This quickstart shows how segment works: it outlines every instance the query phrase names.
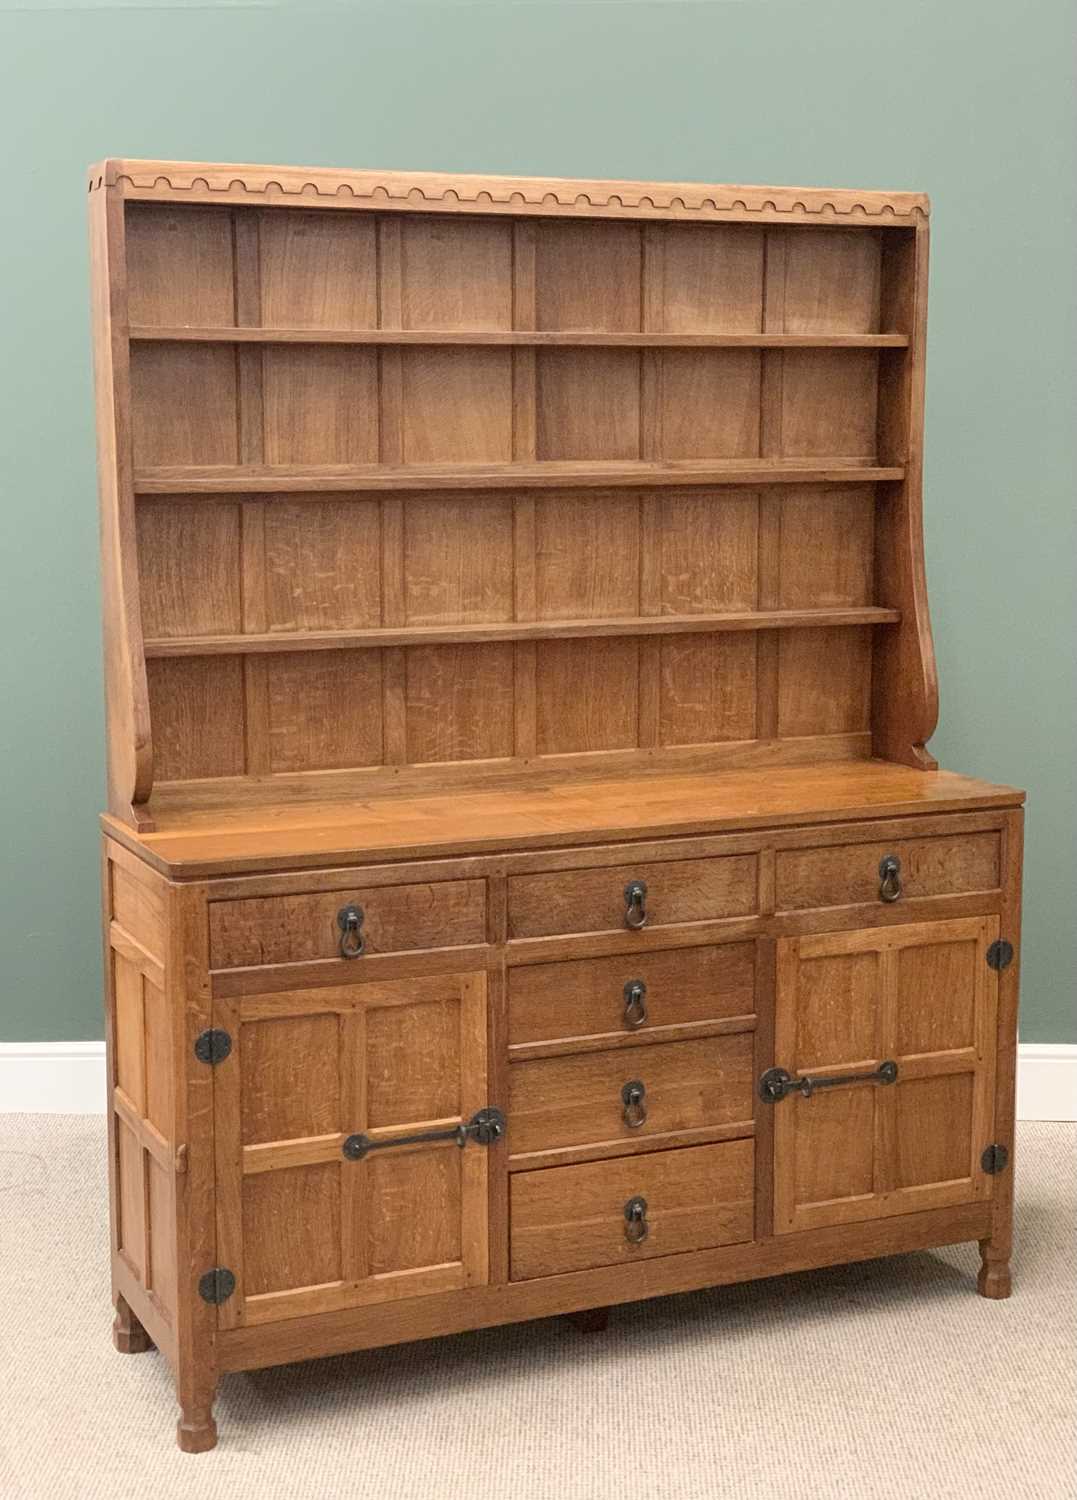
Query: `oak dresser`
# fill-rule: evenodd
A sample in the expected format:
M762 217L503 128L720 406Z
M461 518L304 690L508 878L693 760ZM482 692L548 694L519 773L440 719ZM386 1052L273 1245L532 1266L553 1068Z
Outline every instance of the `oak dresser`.
M939 770L926 748L938 711L920 526L929 203L918 193L546 180L112 160L91 170L90 202L105 610L109 789L103 852L115 1344L126 1353L157 1347L176 1371L181 1448L210 1449L220 1374L563 1312L594 1328L610 1303L961 1241L980 1242L982 1295L1008 1296L1023 793Z

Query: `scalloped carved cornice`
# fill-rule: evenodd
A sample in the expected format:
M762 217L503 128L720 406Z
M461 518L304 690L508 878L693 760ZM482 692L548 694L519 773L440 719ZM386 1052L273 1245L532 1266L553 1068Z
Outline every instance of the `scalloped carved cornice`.
M927 220L930 202L921 193L860 190L494 177L488 176L294 168L290 167L118 160L113 158L90 169L89 191L112 187L131 200L206 203L283 205L314 208L701 220L813 220L821 222L916 224Z

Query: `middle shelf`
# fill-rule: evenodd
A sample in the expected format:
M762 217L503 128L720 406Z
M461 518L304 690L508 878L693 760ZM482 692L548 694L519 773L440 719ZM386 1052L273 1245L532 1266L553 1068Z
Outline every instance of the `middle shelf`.
M367 464L346 466L278 465L170 465L137 468L134 477L135 494L285 494L389 491L473 490L478 491L550 488L627 488L727 485L754 486L801 484L866 484L903 480L904 466L838 457L825 457L791 461L758 459L661 461L625 460L550 460L538 462L472 463L424 465Z
M327 631L304 631L147 638L143 643L147 658L321 650L596 637L662 635L820 627L894 625L901 619L899 610L874 606L850 608L746 611L687 615L671 615L450 625L431 625Z

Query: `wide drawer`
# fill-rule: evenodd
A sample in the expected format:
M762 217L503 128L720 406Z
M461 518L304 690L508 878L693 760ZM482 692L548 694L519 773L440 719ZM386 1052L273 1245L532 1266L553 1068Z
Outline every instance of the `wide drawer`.
M511 1179L511 1279L521 1280L752 1240L754 1229L754 1142L742 1140L517 1174Z
M508 883L508 937L523 938L560 934L638 929L748 915L757 911L757 857L753 855L658 861L643 860L593 868L573 869L512 876Z
M327 959L341 956L342 931L339 913L352 906L362 913L359 929L364 955L478 944L486 941L485 881L467 880L344 889L210 903L210 965L217 969ZM355 947L356 930L347 933L347 944Z
M851 843L777 852L775 866L776 904L778 911L872 903L888 904L918 897L992 891L999 888L1001 863L1000 834L996 831L951 836L899 839L892 842ZM888 878L884 861L897 861Z
M634 1142L666 1134L752 1121L753 1113L753 1035L747 1033L517 1062L510 1067L509 1140L512 1157L578 1146Z
M519 1047L563 1040L613 1039L659 1033L666 1029L751 1014L755 1008L755 944L748 941L603 958L528 965L508 970L508 1021L510 1046Z

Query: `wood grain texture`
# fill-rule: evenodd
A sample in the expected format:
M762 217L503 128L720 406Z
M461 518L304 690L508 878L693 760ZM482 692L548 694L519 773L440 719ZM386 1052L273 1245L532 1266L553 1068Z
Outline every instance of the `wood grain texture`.
M928 203L916 194L330 172L206 164L105 162L90 178L110 751L104 896L115 1343L130 1353L156 1343L176 1369L181 1448L211 1448L218 1372L969 1238L981 1241L983 1295L1008 1294L1013 1172L984 1174L979 1154L991 1139L1012 1147L1017 967L998 975L984 961L992 937L1018 935L1021 792L939 772L924 749L936 712L920 513ZM891 1056L899 1077L760 1102L755 1079L776 1064L802 1077L869 1070ZM454 1130L487 1104L506 1112L507 1140L462 1145ZM338 911L361 905L364 955L341 957ZM212 1266L231 1269L237 1289L215 1308L196 1289ZM212 1023L232 1038L222 1063L201 1064L193 1042ZM883 856L901 859L898 900L879 897ZM352 1161L341 1147L360 1131L378 1148ZM625 887L646 882L638 927Z
M750 1239L752 1230L752 1147L749 1141L698 1147L613 1162L566 1167L514 1176L512 1183L512 1278L518 1280L605 1265L625 1265L643 1259ZM635 1196L646 1198L648 1237L636 1245L625 1238L624 1203Z
M671 1042L627 1051L620 1049L515 1062L510 1070L508 1111L511 1123L510 1148L512 1159L527 1158L536 1166L544 1155L566 1147L601 1144L613 1156L618 1145L664 1144L673 1134L741 1123L749 1127L753 1109L752 1037L747 1034ZM622 1098L622 1087L633 1080L643 1084L645 1118L636 1126Z

